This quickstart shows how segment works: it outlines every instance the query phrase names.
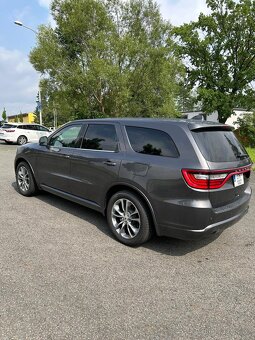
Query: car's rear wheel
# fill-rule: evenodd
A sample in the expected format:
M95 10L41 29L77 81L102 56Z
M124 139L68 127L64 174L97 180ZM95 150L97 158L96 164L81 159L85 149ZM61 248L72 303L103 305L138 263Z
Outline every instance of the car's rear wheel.
M148 241L151 236L152 232L152 226L149 213L147 208L143 201L136 195L131 192L127 191L122 191L114 194L109 201L107 208L107 217L108 223L113 233L118 240L123 243L130 246L137 246Z
M22 135L18 137L17 142L18 145L22 145L27 143L27 137Z
M31 196L36 193L37 189L37 187L31 170L28 164L24 162L20 162L17 167L16 170L16 181L19 193L25 196Z

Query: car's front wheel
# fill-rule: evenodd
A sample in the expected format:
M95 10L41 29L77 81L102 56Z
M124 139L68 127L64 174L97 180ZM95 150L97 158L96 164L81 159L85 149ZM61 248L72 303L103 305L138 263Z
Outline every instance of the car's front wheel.
M19 193L25 196L31 196L36 193L37 189L33 174L28 164L24 162L20 162L22 163L19 163L16 169L16 181Z
M127 191L122 191L114 194L109 201L107 208L107 217L108 223L113 233L118 240L123 243L130 246L137 246L148 241L151 236L152 232L152 226L150 218L147 207L141 199L136 195L131 192Z
M20 145L26 144L27 142L27 137L22 135L23 136L19 136L17 140L17 144Z

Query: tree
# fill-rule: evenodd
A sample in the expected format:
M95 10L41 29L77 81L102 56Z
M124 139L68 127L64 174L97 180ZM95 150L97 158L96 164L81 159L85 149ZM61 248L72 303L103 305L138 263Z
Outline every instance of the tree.
M4 108L2 113L2 117L3 121L6 121L7 117L6 109Z
M233 108L240 105L244 106L248 109L254 107L254 91L251 84L255 79L255 0L206 0L207 5L212 12L208 15L200 14L198 21L183 25L175 29L175 33L179 40L179 52L186 62L187 76L190 85L197 87L198 96L196 100L201 101L203 110L207 113L217 110L220 122L225 122L228 117L233 113Z
M19 119L18 121L18 116L16 115L14 119L14 122L17 123L18 123Z
M41 26L39 30L37 46L30 52L30 59L36 70L44 76L41 82L43 109L51 118L57 109L59 124L68 119L89 117L124 116L172 116L177 114L175 98L178 92L177 76L180 70L181 64L175 57L172 36L172 28L170 24L162 19L158 6L153 0L130 0L124 2L120 0L53 0L52 5L52 13L57 27Z
M19 122L22 123L23 123L23 115L21 111L20 112L20 113L18 117Z
M250 114L249 112L248 114L243 115L243 116L238 118L236 123L237 123L239 127L238 132L241 138L243 143L247 146L255 147L255 113Z

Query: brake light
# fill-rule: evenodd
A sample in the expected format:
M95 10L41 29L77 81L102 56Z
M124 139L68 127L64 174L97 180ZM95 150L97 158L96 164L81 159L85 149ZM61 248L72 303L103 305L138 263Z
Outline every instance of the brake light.
M240 168L224 170L209 171L203 170L196 170L182 169L182 173L185 180L188 185L193 188L202 190L217 189L221 188L228 180L232 176L235 174L239 174L243 173L250 172L252 166L249 166Z
M7 129L9 130L5 130L5 132L15 132L15 130Z

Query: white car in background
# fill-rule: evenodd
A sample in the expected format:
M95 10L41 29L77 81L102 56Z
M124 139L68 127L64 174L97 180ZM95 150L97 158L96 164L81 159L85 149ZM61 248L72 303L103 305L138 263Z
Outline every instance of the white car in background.
M39 140L42 136L46 136L48 137L51 133L49 129L43 126L38 124L18 123L6 123L1 127L0 132L0 140L4 140L7 143L16 143L20 145L30 142L38 142Z

